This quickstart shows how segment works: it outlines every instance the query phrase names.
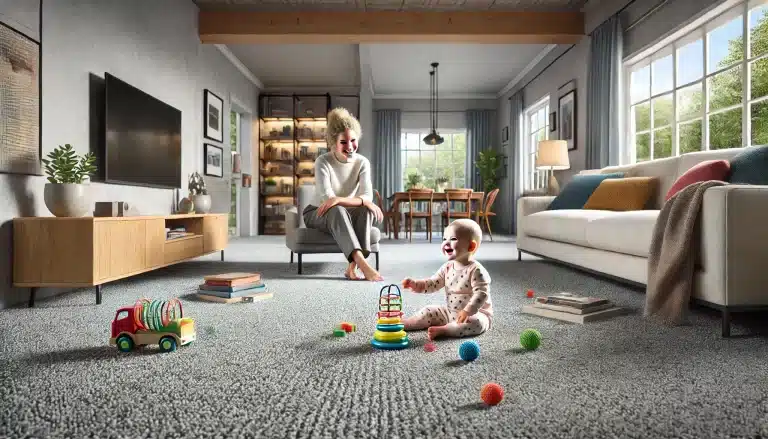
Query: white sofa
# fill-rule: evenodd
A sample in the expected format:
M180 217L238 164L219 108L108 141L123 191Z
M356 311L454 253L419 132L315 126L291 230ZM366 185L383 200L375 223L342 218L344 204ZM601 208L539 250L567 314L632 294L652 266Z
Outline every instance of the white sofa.
M666 193L679 176L696 164L711 159L731 159L743 149L727 149L685 154L681 156L622 166L586 171L580 173L626 172L626 176L650 176L659 178L657 192L648 204L648 210L621 212L597 210L546 210L554 196L523 197L518 200L517 227L518 261L522 252L562 262L568 265L641 286L646 285L649 251L652 232ZM730 337L730 313L758 309L768 306L768 227L768 186L729 185L707 189L703 200L698 244L700 249L694 280L693 296L695 301L722 311L723 337Z

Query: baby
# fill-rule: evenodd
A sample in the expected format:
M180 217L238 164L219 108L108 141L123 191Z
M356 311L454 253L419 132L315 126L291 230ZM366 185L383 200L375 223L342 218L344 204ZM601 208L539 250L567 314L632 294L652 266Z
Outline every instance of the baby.
M482 240L482 232L480 226L472 219L459 219L452 222L445 230L442 245L442 252L449 259L430 279L416 280L408 277L402 281L403 288L419 293L433 293L445 287L446 299L446 306L433 305L423 308L416 314L403 320L405 330L419 330L428 328L428 336L431 340L442 336L457 337L473 336L484 333L490 326L490 320L493 314L490 293L491 278L485 268L473 258Z

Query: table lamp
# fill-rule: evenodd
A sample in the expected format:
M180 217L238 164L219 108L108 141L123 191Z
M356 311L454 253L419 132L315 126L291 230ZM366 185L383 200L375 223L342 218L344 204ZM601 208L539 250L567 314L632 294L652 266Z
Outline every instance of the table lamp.
M567 144L566 140L544 140L539 142L535 163L536 170L550 170L547 191L547 195L557 195L559 192L559 185L554 175L554 170L565 170L570 168Z

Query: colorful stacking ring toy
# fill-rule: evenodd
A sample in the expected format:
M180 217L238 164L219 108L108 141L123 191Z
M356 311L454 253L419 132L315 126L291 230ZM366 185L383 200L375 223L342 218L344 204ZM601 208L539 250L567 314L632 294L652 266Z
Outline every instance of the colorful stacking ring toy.
M377 313L377 326L371 344L374 348L385 350L397 350L407 348L409 345L408 337L401 319L403 315L402 308L402 299L399 286L393 284L384 287L380 290L379 303L379 309ZM393 286L397 290L397 294L388 294Z

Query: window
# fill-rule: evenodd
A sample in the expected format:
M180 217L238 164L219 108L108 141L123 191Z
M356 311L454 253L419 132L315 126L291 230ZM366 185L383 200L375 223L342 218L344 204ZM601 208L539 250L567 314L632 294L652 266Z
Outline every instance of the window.
M768 144L768 0L752 0L733 8L646 58L627 66L628 94L628 122L627 157L632 163L679 155L689 152Z
M532 191L544 188L547 184L546 171L540 171L535 169L535 163L538 145L539 141L548 139L549 127L549 96L546 96L530 107L525 110L523 123L524 129L524 136L522 154L523 159L522 164L522 185L523 191Z
M429 133L428 129L422 132L401 132L401 161L403 168L403 188L409 188L408 180L409 175L418 172L423 176L422 184L426 187L436 189L435 179L442 176L448 180L447 187L452 188L465 188L466 144L466 132L444 132L440 133L446 141L439 145L426 145L422 139Z

